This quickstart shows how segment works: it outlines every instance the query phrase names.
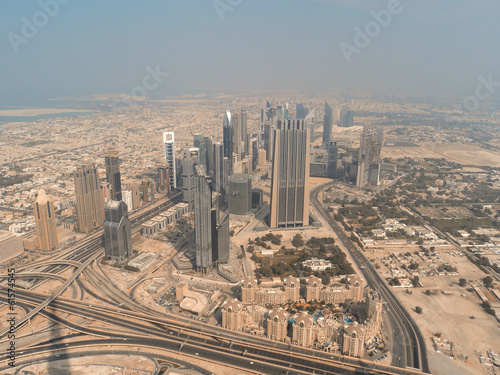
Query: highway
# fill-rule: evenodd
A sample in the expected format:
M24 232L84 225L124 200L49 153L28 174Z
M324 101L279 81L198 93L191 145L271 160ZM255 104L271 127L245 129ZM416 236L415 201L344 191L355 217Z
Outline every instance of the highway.
M197 353L200 357L240 366L248 370L256 369L249 362L261 362L259 373L270 374L281 374L283 369L293 365L290 374L314 373L319 374L416 374L420 372L404 370L354 358L335 356L328 353L314 351L226 330L218 329L209 325L203 330L191 326L191 321L187 319L182 323L170 317L156 318L143 314L110 307L91 306L87 303L59 298L51 303L50 310L45 309L41 314L58 323L79 332L101 338L108 338L140 346L152 346L189 354ZM62 318L59 311L116 326L120 328L91 328L78 325ZM44 296L31 291L19 291L18 300L20 306L31 308L44 300ZM6 301L5 293L0 293L0 300ZM38 350L33 346L34 353ZM5 288L1 285L0 290Z
M84 239L73 248L55 257L24 268L24 272L49 273L60 273L70 267L78 267L50 297L45 294L18 288L16 292L17 305L30 313L16 321L18 327L36 313L80 333L95 337L96 343L123 342L142 348L150 347L195 356L206 361L210 361L237 366L240 370L251 371L257 367L260 374L400 374L404 375L421 374L417 371L388 366L364 360L332 354L294 346L238 332L230 331L172 314L167 316L140 305L133 301L124 293L115 288L103 270L95 264L103 252L102 243L102 234L97 233ZM75 281L82 289L103 301L119 305L119 307L105 307L75 299L67 299L60 297L65 289ZM175 204L175 200L150 207L131 217L134 232L140 229L140 224L168 206ZM70 316L78 316L99 324L92 324L92 328L80 325L68 320ZM0 301L7 302L7 286L0 284ZM30 348L30 354L43 353L46 348L34 346ZM5 340L6 329L0 333ZM24 347L22 353L28 353Z
M391 289L383 279L379 275L375 269L365 256L362 251L359 251L341 228L318 200L318 193L329 185L321 185L311 189L311 201L317 210L329 224L347 250L367 281L370 288L378 292L381 297L387 304L385 311L390 322L393 332L392 343L393 365L399 367L404 368L409 367L419 369L429 374L425 342L423 337L415 322L394 295Z

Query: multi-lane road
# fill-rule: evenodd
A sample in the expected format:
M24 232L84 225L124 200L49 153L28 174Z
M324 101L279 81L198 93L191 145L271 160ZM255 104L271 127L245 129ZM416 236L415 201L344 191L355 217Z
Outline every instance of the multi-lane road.
M115 343L134 346L143 350L153 347L166 352L176 352L186 356L222 364L231 364L233 368L262 374L416 374L421 372L408 369L386 366L378 363L311 350L223 329L179 316L165 315L141 306L117 289L96 265L96 261L102 253L102 232L87 237L73 248L48 260L29 265L23 269L24 273L32 272L37 274L50 273L59 274L71 267L76 269L71 276L67 277L62 286L51 296L44 294L21 289L17 291L17 304L32 316L36 313L75 331L95 337L94 345ZM120 307L93 306L89 303L78 299L66 299L61 297L62 292L70 285L76 284L84 291L90 293L95 297ZM177 203L180 197L176 195L172 200L161 202L147 208L132 216L131 220L134 232L140 231L140 224L159 212ZM19 360L26 360L27 356L44 353L48 346L40 345L22 349ZM78 316L100 324L92 324L92 328L75 322L67 316ZM0 301L7 302L6 286L0 285ZM65 339L56 337L51 342L52 348L57 347L59 341ZM84 344L72 340L68 348L77 347Z
M360 252L344 231L335 221L329 213L318 200L318 193L329 185L322 185L312 189L311 194L311 201L320 215L327 221L329 225L337 235L339 239L347 250L367 281L369 287L378 292L382 299L386 302L385 311L392 327L392 343L393 365L399 367L409 367L419 369L425 372L429 372L425 342L421 333L413 319L396 298L387 284L376 271L372 264L367 259L361 250Z

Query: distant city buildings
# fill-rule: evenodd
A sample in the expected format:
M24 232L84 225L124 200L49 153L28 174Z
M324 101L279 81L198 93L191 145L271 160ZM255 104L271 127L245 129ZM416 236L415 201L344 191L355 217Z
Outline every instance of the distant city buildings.
M121 201L122 200L121 179L120 168L119 151L112 149L106 151L104 155L106 172L106 179L110 186L110 191L111 193L109 199Z
M50 251L55 250L59 246L57 229L54 208L54 204L50 197L46 194L45 190L39 189L34 206L34 210L36 226L37 240L37 248L44 251Z
M126 259L131 255L132 248L131 229L131 225L128 216L128 209L126 204L122 201L109 200L106 204L105 209L104 238L105 236L105 256L115 262L121 262Z
M309 131L305 126L304 120L278 120L277 127L274 132L273 162L272 167L271 206L269 224L271 228L286 228L307 226L309 222L309 178L310 146Z
M76 201L78 221L78 227L80 232L88 234L93 232L97 228L101 227L104 222L104 193L95 164L91 164L83 166L78 166L74 174L75 191L76 195Z

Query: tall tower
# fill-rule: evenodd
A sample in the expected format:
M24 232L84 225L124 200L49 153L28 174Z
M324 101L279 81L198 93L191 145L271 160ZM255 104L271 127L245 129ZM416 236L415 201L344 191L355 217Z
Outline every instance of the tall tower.
M369 130L365 127L361 135L360 142L358 165L358 171L357 175L356 186L363 187L369 184L370 185L375 186L379 184L380 166L380 156L383 139L383 131L376 131L373 129Z
M223 123L223 139L224 153L224 157L228 157L231 161L233 153L233 135L232 118L231 113L228 109L224 114Z
M165 162L170 171L170 190L177 188L177 184L176 177L177 179L176 168L175 145L175 141L174 132L163 132L163 138L164 154Z
M113 149L108 150L104 153L106 172L106 177L107 181L111 186L111 195L110 199L119 201L122 200L121 183L120 169L119 152Z
M107 257L116 262L120 262L127 258L131 255L132 248L131 231L131 225L128 216L128 209L126 204L122 201L109 200L105 207L105 221L104 225L105 243L105 253Z
M303 120L278 120L277 127L274 131L274 140L272 169L270 228L283 228L307 226L309 222L309 166L310 158L309 149L310 145L309 132Z
M177 169L179 171L179 175L178 188L182 191L183 197L183 201L189 204L189 211L193 210L194 204L194 188L195 166L200 164L199 149L192 147L194 148L184 149L184 158L176 160L178 164Z
M333 109L325 100L325 113L324 117L323 136L323 143L324 147L328 147L330 143L332 129L333 119Z
M213 159L214 181L214 187L215 191L219 193L223 192L226 188L226 181L228 176L226 175L224 165L224 148L222 142L218 142L213 145Z
M333 178L337 177L338 152L338 149L337 142L330 142L328 149L328 160L327 171L327 175L329 178Z
M194 217L195 231L196 253L196 267L198 271L205 272L212 267L212 232L211 221L212 195L204 167L200 165L195 166L194 189Z
M37 236L37 244L39 249L47 251L54 250L58 247L58 240L56 220L53 201L49 198L44 190L40 189L35 202L34 210Z
M84 166L78 166L75 172L74 177L79 231L88 234L93 232L95 228L100 227L104 221L104 196L97 169L94 163Z

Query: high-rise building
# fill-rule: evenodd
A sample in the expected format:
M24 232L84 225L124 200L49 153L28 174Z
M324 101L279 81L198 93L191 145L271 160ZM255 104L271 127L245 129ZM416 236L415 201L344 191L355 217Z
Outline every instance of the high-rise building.
M305 119L309 112L309 111L303 104L297 103L296 106L296 119Z
M106 151L104 155L106 171L106 177L107 181L110 185L111 191L110 199L115 200L122 200L121 183L120 168L119 151L112 149Z
M211 224L212 194L209 186L209 182L205 172L205 168L200 165L195 166L194 187L194 216L195 232L196 254L196 265L197 271L205 272L212 267L212 228Z
M383 139L383 132L374 130L374 129L369 130L365 127L361 135L360 142L357 177L356 186L363 187L368 185L375 186L379 185L380 167L381 162L380 160L380 156Z
M233 114L230 120L232 129L232 141L233 153L237 155L237 160L241 161L248 149L247 126L247 120L248 116L246 112L243 110L238 113Z
M330 142L328 149L328 159L327 172L327 176L330 178L337 178L338 150L337 142Z
M48 251L55 250L59 246L58 239L56 220L53 202L44 190L40 189L36 198L34 208L37 238L37 246L39 250Z
M131 191L132 199L132 210L135 210L141 207L140 194L140 189L139 184L135 183L136 184L129 185L129 190Z
M232 214L242 215L247 214L250 210L252 206L252 177L247 174L235 174L229 177L228 188L228 196L229 212Z
M133 191L127 190L122 190L122 199L125 204L126 204L128 213L132 212L133 207L132 192Z
M353 123L354 121L354 111L346 109L342 111L340 117L340 126L343 127L350 127L354 125Z
M224 153L224 157L228 157L231 162L234 150L233 139L233 134L232 117L231 113L228 109L224 114L223 123L223 141Z
M261 167L265 165L267 163L266 158L266 150L262 149L259 149L258 152L258 166Z
M332 131L333 117L333 109L325 100L325 112L324 116L323 135L323 144L326 149L330 143L331 135Z
M176 169L177 165L176 160L176 156L175 139L174 132L163 132L163 138L164 154L165 162L170 171L170 190L177 188L177 174Z
M78 222L78 227L80 232L88 234L93 232L97 228L103 225L104 219L104 193L95 164L93 164L82 166L78 166L75 172L74 177L77 210Z
M177 163L178 179L177 187L182 190L183 197L183 201L189 205L189 210L192 211L194 207L194 188L195 166L200 165L199 149L195 147L184 150L184 157L181 159L177 159Z
M273 130L273 126L269 121L268 123L264 123L263 128L263 145L264 149L266 152L266 160L271 162L272 158L273 136L274 135Z
M213 192L212 195L211 221L212 235L212 263L227 263L229 260L229 248L230 244L229 239L229 213L220 211L219 202L221 197L219 193Z
M310 139L311 143L314 141L315 137L315 109L313 109L310 113L309 112L305 118L306 126L310 131Z
M154 199L154 195L156 188L154 183L155 182L150 179L144 179L142 183L143 191L143 201L148 202L152 202Z
M218 142L213 145L213 160L214 182L214 190L219 193L225 191L227 175L225 174L224 161L224 148L222 142Z
M277 127L274 131L274 140L272 169L270 225L271 228L282 228L308 226L309 222L309 180L310 146L309 131L306 127L304 120L278 120Z
M128 209L126 204L122 201L109 200L106 204L105 209L105 221L104 225L105 243L105 255L113 261L116 262L121 262L130 256L132 251L131 226L128 216Z
M170 169L166 167L162 167L158 168L158 188L160 192L169 193L170 191Z

